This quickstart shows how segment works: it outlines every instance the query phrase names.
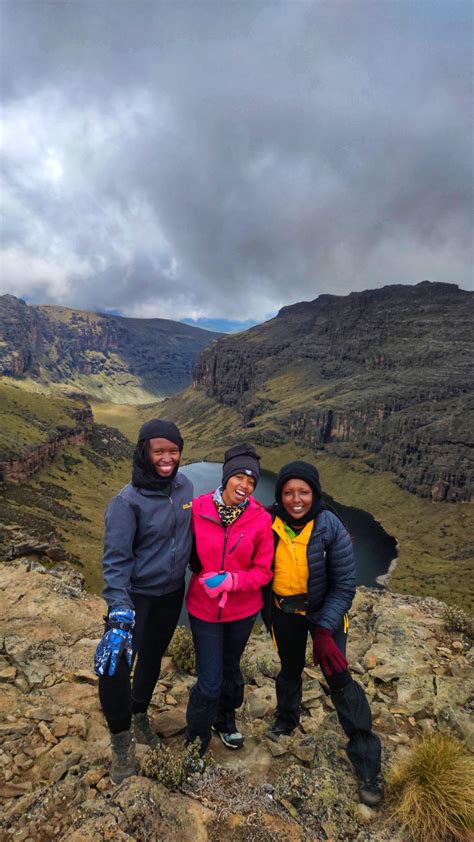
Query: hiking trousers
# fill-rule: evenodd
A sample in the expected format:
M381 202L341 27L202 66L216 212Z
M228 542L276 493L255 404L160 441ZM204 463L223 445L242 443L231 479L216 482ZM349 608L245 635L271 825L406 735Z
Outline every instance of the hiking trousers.
M365 692L361 685L354 681L348 669L331 675L323 673L341 725L348 739L347 754L358 777L364 779L373 779L380 773L381 763L381 745L379 737L372 732L372 716ZM272 632L281 663L281 669L276 679L276 691L277 699L276 722L292 731L299 723L301 710L302 690L302 673L304 668L309 625L304 615L286 613L274 606L272 616ZM347 631L343 624L334 635L335 642L344 655L346 651Z
M233 621L214 623L202 620L190 615L190 622L196 657L197 682L191 689L188 702L186 739L190 742L199 737L201 744L201 752L205 751L211 739L213 725L222 733L234 733L236 729L235 715L237 709L242 705L244 697L244 682L240 668L240 660L255 621L256 615Z
M160 672L162 658L171 640L179 619L184 597L184 585L178 590L162 596L146 596L131 593L135 611L135 625L132 632L133 654L133 680L125 655L121 657L113 676L106 675L99 677L99 698L110 732L117 733L128 730L131 725L132 714L147 712Z

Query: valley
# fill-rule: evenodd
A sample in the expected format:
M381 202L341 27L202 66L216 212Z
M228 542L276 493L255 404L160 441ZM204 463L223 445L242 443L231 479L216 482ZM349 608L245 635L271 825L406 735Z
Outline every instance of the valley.
M282 309L276 318L242 333L220 337L207 333L208 346L192 352L183 388L181 358L169 357L168 397L163 386L166 367L150 331L156 327L114 317L104 326L103 317L55 308L31 308L8 295L2 298L10 317L3 320L2 369L16 360L16 370L0 378L0 490L1 548L5 555L24 534L45 538L81 567L89 590L100 589L103 511L108 501L129 478L131 452L140 423L158 414L179 424L185 441L183 461L221 461L225 449L235 441L250 439L262 454L262 466L275 473L283 463L299 457L317 463L325 491L341 503L369 511L398 542L398 562L389 579L390 590L437 598L469 610L473 608L474 527L470 502L473 484L472 437L472 295L452 285L423 283L413 287L389 287L344 297L328 296ZM130 336L130 325L120 322L134 322L134 359L146 360L138 385L123 387L108 367L111 337ZM104 345L99 371L86 373L84 344ZM45 335L45 319L56 328L48 350L38 338ZM20 316L31 324L29 335L18 330ZM133 369L130 347L127 372ZM101 391L97 377L109 385Z

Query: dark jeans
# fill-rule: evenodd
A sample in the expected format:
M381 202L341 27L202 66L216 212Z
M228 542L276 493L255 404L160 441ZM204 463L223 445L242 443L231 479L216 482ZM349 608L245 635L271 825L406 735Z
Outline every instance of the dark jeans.
M131 682L130 671L125 656L122 657L113 676L105 675L99 678L99 698L109 728L112 733L119 733L130 728L132 713L146 712L160 674L162 657L170 642L178 621L184 597L184 586L178 590L164 596L148 597L131 594L135 610L135 625L133 631L133 652L134 660L133 683Z
M206 749L211 737L211 729L214 724L219 731L231 733L236 731L235 710L242 705L244 694L244 683L240 668L240 659L254 625L256 614L244 619L219 623L212 623L190 616L190 623L196 655L197 681L190 692L187 710L187 724L186 739L191 742L200 737L202 752Z
M348 669L331 675L324 674L341 726L349 739L347 753L358 777L369 780L380 773L381 761L381 746L379 738L372 731L372 720L370 708L363 688L352 677ZM287 614L275 607L273 611L272 630L281 663L281 669L276 681L277 706L276 721L291 730L299 724L302 694L302 674L305 663L306 644L309 627L305 616L296 614ZM334 634L334 639L340 650L345 654L347 638L347 632L342 625Z

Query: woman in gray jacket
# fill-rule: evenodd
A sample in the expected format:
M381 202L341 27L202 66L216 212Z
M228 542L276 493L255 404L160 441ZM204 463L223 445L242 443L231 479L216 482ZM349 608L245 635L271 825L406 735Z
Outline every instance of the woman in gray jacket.
M132 480L113 498L106 511L103 565L104 582L103 596L108 606L105 632L96 650L94 666L99 678L99 697L111 734L112 754L111 779L115 784L137 771L134 738L153 747L160 742L151 727L147 712L160 672L161 660L175 630L183 602L185 573L191 551L192 541L190 525L193 484L178 470L183 444L179 429L171 422L153 418L141 427L133 457ZM136 658L132 683L130 677L132 662Z

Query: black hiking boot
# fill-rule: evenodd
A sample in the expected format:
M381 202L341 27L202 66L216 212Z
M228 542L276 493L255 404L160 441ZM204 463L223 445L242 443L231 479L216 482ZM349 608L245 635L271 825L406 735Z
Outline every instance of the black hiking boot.
M366 779L358 778L358 786L359 798L362 803L372 807L377 805L383 800L383 789L381 776L379 775L371 779Z
M161 744L159 737L152 729L147 712L132 714L132 720L135 737L138 743L147 745L153 748L159 747Z

